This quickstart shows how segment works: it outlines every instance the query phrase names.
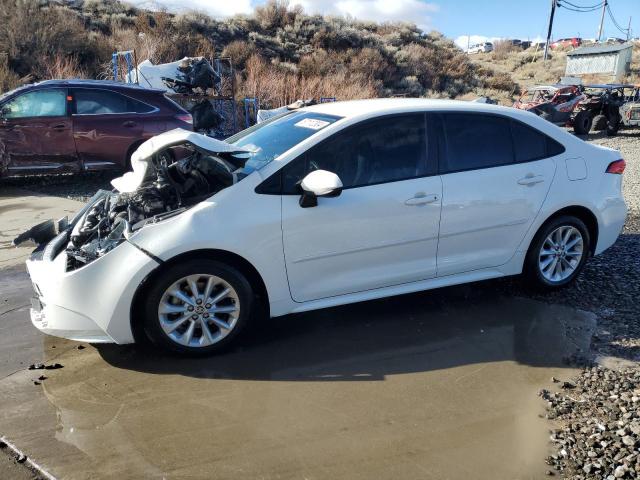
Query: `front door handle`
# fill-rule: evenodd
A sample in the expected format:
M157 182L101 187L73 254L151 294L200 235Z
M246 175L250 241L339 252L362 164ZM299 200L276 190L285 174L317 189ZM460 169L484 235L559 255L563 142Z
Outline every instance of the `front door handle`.
M543 175L536 175L529 173L531 174L527 174L524 178L519 179L517 183L520 185L528 186L532 186L536 184L541 183L545 181L545 179Z
M405 201L405 205L410 206L418 206L433 203L439 201L439 196L435 194L427 194L420 192L413 197Z
M136 122L132 121L125 121L122 125L127 128L132 128L136 126Z
M62 131L66 129L67 129L67 125L63 124L58 124L51 127L52 129L58 131Z

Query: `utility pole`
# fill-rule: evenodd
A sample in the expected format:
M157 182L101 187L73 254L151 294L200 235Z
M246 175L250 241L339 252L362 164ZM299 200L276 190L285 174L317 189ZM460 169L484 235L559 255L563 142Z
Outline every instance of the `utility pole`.
M604 0L602 11L601 18L598 31L597 42L600 44L603 31L603 26L605 14L605 11L608 5L608 1Z
M544 58L545 62L548 58L548 52L550 40L551 39L552 27L556 8L557 0L551 0L551 7L549 19L549 23L547 37L545 45L543 60Z
M627 36L626 40L629 41L631 36L631 22L632 18L630 15L629 19L627 31Z

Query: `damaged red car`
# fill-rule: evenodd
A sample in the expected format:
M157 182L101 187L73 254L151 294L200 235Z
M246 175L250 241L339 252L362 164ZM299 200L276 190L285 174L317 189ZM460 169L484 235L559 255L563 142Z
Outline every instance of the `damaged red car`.
M143 141L165 131L177 128L192 129L192 118L188 112L164 95L163 91L142 88L138 86L106 81L76 80L52 80L22 87L0 96L0 177L27 174L72 172L111 169L126 169L131 155Z

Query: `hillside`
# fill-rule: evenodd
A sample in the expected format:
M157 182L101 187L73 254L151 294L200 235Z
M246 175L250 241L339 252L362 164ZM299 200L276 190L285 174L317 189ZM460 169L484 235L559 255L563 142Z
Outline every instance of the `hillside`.
M218 20L201 13L174 14L142 10L118 1L77 0L73 1L0 0L0 77L0 91L6 91L21 83L43 79L79 77L106 78L110 71L111 52L135 49L139 60L148 58L155 63L173 61L184 56L231 56L235 64L240 96L259 96L262 105L278 106L297 98L332 96L344 99L399 95L453 97L487 91L507 96L518 89L507 72L496 71L487 63L472 63L452 42L436 32L425 33L410 23L379 24L348 19L305 14L300 8L289 8L286 2L275 0L250 15Z

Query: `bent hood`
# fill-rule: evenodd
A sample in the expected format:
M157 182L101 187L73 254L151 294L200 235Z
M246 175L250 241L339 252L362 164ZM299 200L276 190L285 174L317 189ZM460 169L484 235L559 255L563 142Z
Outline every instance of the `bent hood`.
M147 176L148 167L153 155L167 148L182 145L189 144L198 149L203 150L213 155L220 153L252 153L249 149L237 146L191 131L178 128L153 137L141 144L131 157L131 163L132 171L126 173L120 177L113 179L110 184L121 193L129 193L138 189Z

